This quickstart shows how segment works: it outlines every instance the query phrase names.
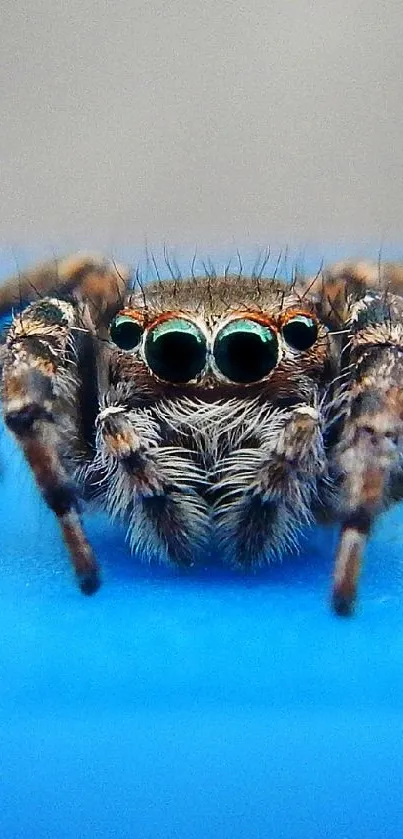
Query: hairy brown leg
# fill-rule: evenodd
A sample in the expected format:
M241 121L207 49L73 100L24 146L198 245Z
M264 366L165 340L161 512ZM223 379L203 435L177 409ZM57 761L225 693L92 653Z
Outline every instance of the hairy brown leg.
M318 315L336 334L330 338L334 343L335 357L340 356L344 392L340 402L345 418L339 442L334 450L334 441L330 445L330 459L340 491L339 508L336 514L332 504L328 508L329 518L341 520L341 535L336 561L332 599L333 608L340 616L353 614L364 549L376 516L393 502L403 497L402 452L402 412L401 395L403 383L403 265L390 263L342 262L325 269L298 289L316 304ZM335 390L337 402L337 381Z
M336 560L332 601L335 611L342 616L353 613L363 553L372 525L377 515L394 500L396 487L401 473L401 450L403 427L403 306L402 299L391 295L386 298L371 294L352 308L349 359L352 375L350 385L350 405L339 443L332 456L340 487L340 500L339 519L342 523L340 541Z
M220 466L222 476L218 486L220 496L217 505L216 515L219 531L219 540L227 553L235 553L236 561L242 565L254 565L269 555L280 555L286 550L294 547L298 531L313 520L311 512L312 503L317 494L317 478L325 474L325 459L320 416L318 410L308 405L300 405L290 412L285 412L278 429L276 415L268 415L260 426L262 435L259 448L234 451Z
M87 478L91 483L91 475L102 475L100 489L104 483L103 502L113 517L119 517L128 522L131 546L149 559L171 560L177 564L185 567L193 564L194 555L202 549L208 533L207 508L199 494L201 475L188 452L163 446L159 426L147 410L127 408L117 400L113 404L109 401L97 418L97 455L87 472Z
M314 277L309 278L297 286L299 293L317 303L320 317L331 326L336 329L340 329L347 321L350 314L351 304L362 299L368 290L377 294L388 293L403 296L403 264L384 262L377 263L362 261L342 261L326 267Z
M117 265L98 256L79 253L73 256L59 260L54 259L12 277L0 285L0 315L23 303L25 304L54 294L55 296L69 294L87 303L94 324L107 323L116 312L123 298L129 279L129 272L125 266Z
M340 516L342 524L339 546L336 558L332 599L334 609L338 615L351 615L354 609L363 554L371 528L376 517L390 502L393 479L399 468L399 439L402 433L403 397L400 389L391 383L394 377L401 378L403 373L403 352L389 348L374 349L371 370L367 366L364 377L356 383L359 390L352 403L350 417L346 424L342 440L336 454L337 464L342 476L340 487Z
M2 376L3 410L6 424L13 433L22 449L45 501L56 515L81 589L87 595L96 591L100 583L98 567L88 542L84 534L78 512L78 496L64 464L75 456L74 445L79 443L78 412L77 402L80 382L75 355L74 327L78 326L78 314L73 305L54 299L45 299L30 306L14 320L7 337Z

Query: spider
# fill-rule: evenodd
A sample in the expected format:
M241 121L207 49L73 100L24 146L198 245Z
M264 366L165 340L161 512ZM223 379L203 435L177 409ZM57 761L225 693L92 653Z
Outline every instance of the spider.
M354 612L362 554L377 514L403 496L402 430L403 330L402 267L341 263L311 279L289 283L256 274L173 278L133 284L128 271L96 256L78 255L57 263L47 263L5 283L0 290L0 311L7 311L18 298L27 305L15 314L0 350L4 420L22 449L44 499L56 515L82 592L92 595L100 586L100 572L80 519L80 501L91 503L127 523L130 547L144 557L189 567L214 541L223 559L242 567L254 566L295 548L300 530L316 521L338 522L340 529L332 594L333 609L341 616Z

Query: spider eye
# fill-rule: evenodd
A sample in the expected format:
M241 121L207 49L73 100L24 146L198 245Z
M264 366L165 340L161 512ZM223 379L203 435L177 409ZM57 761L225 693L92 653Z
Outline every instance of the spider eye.
M139 323L128 315L117 315L110 327L110 336L112 340L120 349L128 351L136 348L140 343L143 330Z
M317 339L318 333L318 327L316 321L310 317L302 315L297 315L289 320L283 327L282 332L284 338L288 345L294 349L302 351L309 349L314 344Z
M153 372L162 380L174 383L186 383L197 377L202 372L206 362L206 340L204 334L194 323L184 318L169 318L149 330L146 338L144 350L146 361Z
M279 352L277 334L270 328L250 319L235 319L222 328L215 340L213 353L216 365L224 376L233 382L246 384L259 381L274 369L278 361Z

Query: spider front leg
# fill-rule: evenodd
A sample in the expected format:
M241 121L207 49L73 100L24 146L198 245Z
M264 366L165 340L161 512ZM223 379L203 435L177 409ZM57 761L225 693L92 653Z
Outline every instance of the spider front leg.
M298 531L313 520L311 509L313 502L317 500L317 481L325 474L325 459L322 432L322 420L318 409L305 404L297 406L292 410L274 412L263 415L260 424L260 445L255 448L246 448L235 451L220 465L221 477L218 487L221 496L217 504L217 519L219 526L219 539L228 552L235 550L236 562L243 566L259 563L268 555L281 556L285 550L294 548Z
M340 539L336 560L332 598L333 607L338 615L349 615L353 613L357 592L357 587L363 554L372 525L378 514L397 499L402 481L403 385L403 352L402 301L391 295L387 300L375 296L366 302L358 304L352 314L352 335L349 360L354 374L351 386L350 407L339 442L332 456L333 465L340 487L339 517L342 523Z
M334 329L339 330L345 325L350 316L352 303L363 300L367 292L377 294L385 292L403 296L403 265L398 263L381 263L342 261L326 268L315 276L307 279L299 285L299 291L302 296L308 295L312 302L316 304L321 319Z
M82 592L86 594L93 594L100 585L99 571L90 546L84 534L78 512L77 492L65 466L79 453L74 447L80 440L79 405L80 378L75 357L78 343L76 336L85 330L75 333L73 328L78 327L78 314L75 306L56 299L46 298L30 306L20 315L15 318L8 333L3 361L2 387L4 421L21 447L44 499L56 515Z
M0 315L11 310L13 307L50 296L60 297L64 295L72 295L78 300L85 301L91 313L93 322L99 324L107 324L120 305L130 278L129 271L125 266L117 265L99 256L79 254L60 260L51 260L8 279L0 287Z
M191 458L191 453L179 447L164 446L159 424L147 408L128 408L116 393L108 395L103 408L97 418L96 457L87 470L86 479L90 485L95 480L103 504L113 518L119 518L128 522L131 547L147 559L158 559L163 562L172 561L176 564L185 567L192 565L194 556L205 544L208 532L208 510L199 492L204 477Z

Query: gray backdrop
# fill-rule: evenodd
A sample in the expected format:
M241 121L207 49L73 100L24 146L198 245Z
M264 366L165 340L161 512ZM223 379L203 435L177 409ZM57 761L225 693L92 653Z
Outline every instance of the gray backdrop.
M103 0L2 0L0 29L1 99L0 149L1 159L1 244L52 245L56 248L95 245L111 250L121 244L144 246L144 242L208 248L272 243L324 247L331 241L348 250L352 243L378 248L381 243L401 243L403 135L403 12L401 0L295 0L197 0Z

